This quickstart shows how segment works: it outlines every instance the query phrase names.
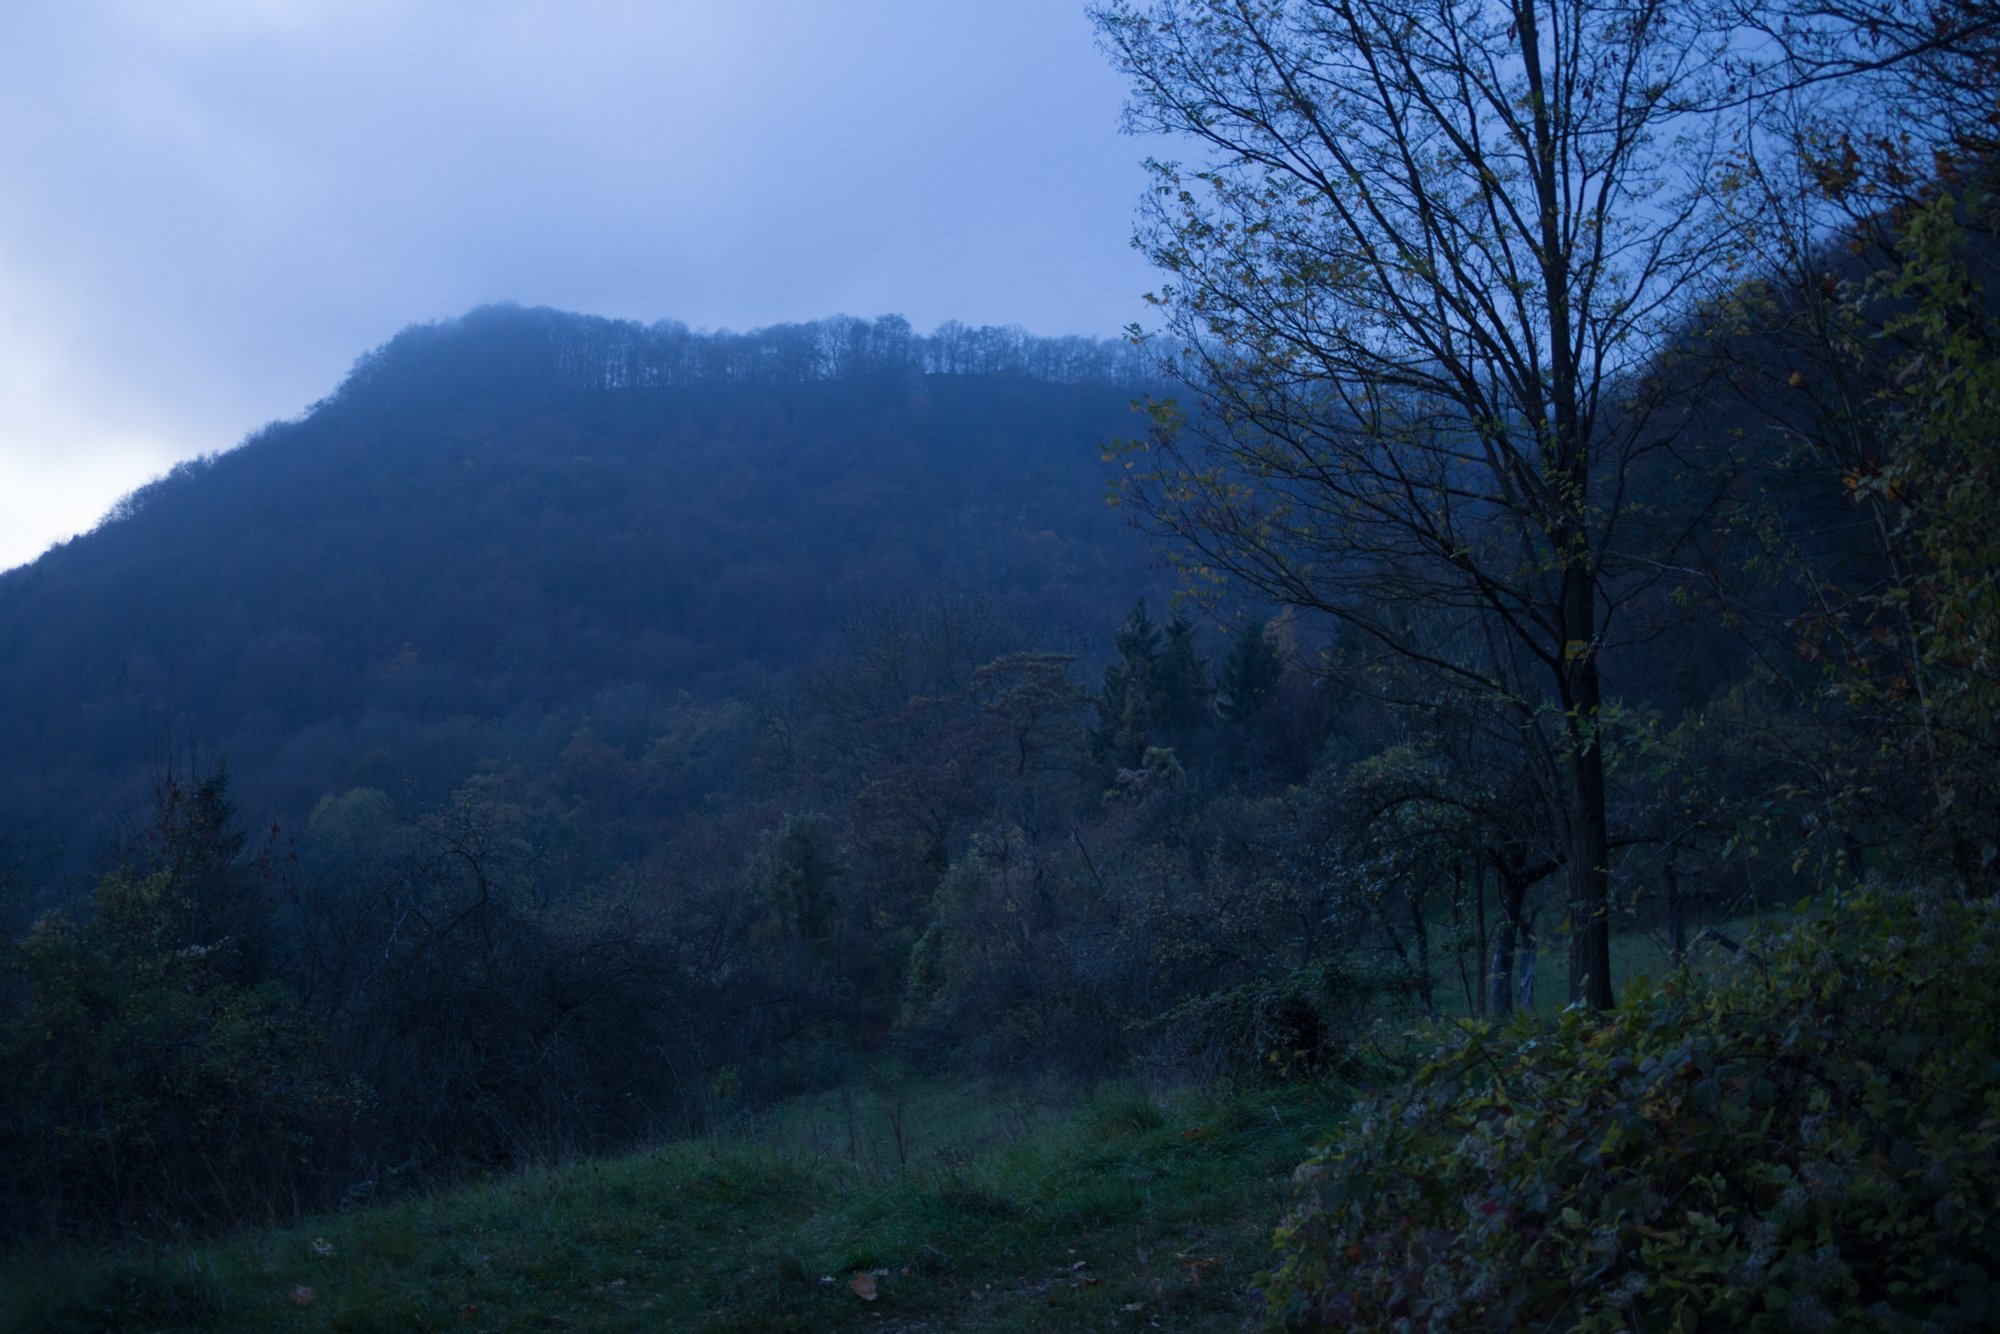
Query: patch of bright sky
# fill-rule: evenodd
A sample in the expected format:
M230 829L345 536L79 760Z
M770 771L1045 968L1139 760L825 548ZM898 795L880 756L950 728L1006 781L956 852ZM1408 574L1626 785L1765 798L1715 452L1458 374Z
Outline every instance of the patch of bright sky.
M0 570L92 525L116 498L185 457L227 447L267 420L295 415L334 387L354 358L403 327L502 299L629 318L741 329L829 315L901 313L922 329L949 319L1109 336L1138 316L1153 277L1128 244L1145 147L1116 132L1122 90L1075 0L564 0L101 0L14 0L0 9L0 473Z

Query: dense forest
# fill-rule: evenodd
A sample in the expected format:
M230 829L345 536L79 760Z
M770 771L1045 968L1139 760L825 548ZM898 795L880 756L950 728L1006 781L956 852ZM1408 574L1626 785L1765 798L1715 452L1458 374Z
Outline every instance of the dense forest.
M1166 275L1155 333L1118 343L841 318L735 336L498 306L399 334L310 412L141 488L91 532L0 578L0 859L7 926L0 1031L0 1237L212 1229L391 1196L493 1170L705 1134L885 1055L911 1070L1244 1087L1367 1076L1391 1085L1304 1167L1258 1300L1277 1324L1455 1326L1980 1325L1993 1311L2000 851L2000 557L1995 548L2000 233L1993 167L1985 28L1938 29L1913 80L1937 138L1847 136L1804 116L1791 177L1739 159L1726 189L1692 168L1685 126L1718 72L1562 102L1562 134L1473 152L1429 94L1474 86L1413 24L1186 1L1095 11L1142 125L1206 142L1209 166L1159 162L1139 241ZM1638 21L1571 41L1597 75L1696 50L1699 37ZM1557 161L1614 194L1644 176L1646 205L1555 233ZM1405 82L1320 62L1328 47L1398 53ZM1820 56L1814 87L1896 66ZM1527 13L1464 42L1534 46ZM1464 113L1502 121L1541 91Z

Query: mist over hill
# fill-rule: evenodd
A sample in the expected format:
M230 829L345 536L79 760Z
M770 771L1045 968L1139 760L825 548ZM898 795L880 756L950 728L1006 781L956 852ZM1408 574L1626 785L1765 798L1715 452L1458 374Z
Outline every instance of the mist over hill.
M412 328L361 359L343 385L297 420L269 425L232 450L181 465L123 500L95 530L0 578L0 823L37 876L94 868L169 763L226 758L247 820L299 827L321 797L366 785L416 810L480 771L552 764L580 730L634 755L716 701L768 695L869 609L922 590L949 590L1034 624L1039 644L1096 641L1151 581L1142 540L1106 508L1103 446L1137 427L1129 408L1147 373L1130 345L950 324L925 337L898 318L829 321L712 335L537 309L486 306L458 319ZM655 795L663 809L699 800L730 775L704 770Z

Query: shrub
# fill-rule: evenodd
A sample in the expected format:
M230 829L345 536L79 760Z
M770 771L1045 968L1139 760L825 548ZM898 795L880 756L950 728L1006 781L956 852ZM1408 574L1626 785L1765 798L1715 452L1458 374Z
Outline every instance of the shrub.
M1232 989L1194 997L1140 1026L1158 1036L1167 1049L1213 1074L1282 1080L1335 1073L1352 1076L1366 1059L1366 1050L1354 1040L1367 1014L1391 984L1376 971L1351 959L1319 959L1286 972L1265 974Z
M1999 1315L2000 1085L2000 904L1872 897L1803 915L1781 936L1704 978L1684 970L1658 985L1637 984L1608 1016L1573 1008L1552 1025L1466 1026L1402 1090L1363 1105L1352 1129L1297 1170L1298 1205L1277 1230L1278 1268L1263 1281L1268 1319L1277 1327L1530 1328L1984 1328Z
M357 1095L320 1074L317 1034L291 1001L271 984L243 985L226 975L226 949L187 941L188 896L171 874L118 871L101 881L85 921L50 912L2 962L23 1003L0 1017L0 1064L8 1081L0 1091L0 1239L37 1229L118 1225L132 1229L217 1223L315 1194L319 1162L346 1130Z

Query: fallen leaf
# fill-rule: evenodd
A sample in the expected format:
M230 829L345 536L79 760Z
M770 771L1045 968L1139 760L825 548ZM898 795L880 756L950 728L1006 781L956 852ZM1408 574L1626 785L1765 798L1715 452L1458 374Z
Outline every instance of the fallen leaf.
M874 1275L866 1272L858 1272L851 1281L850 1287L861 1300L871 1302L877 1300L878 1290Z
M1142 1302L1133 1302L1124 1305L1121 1309L1126 1312L1131 1313L1136 1313L1143 1312L1146 1305Z
M316 1290L310 1286L296 1285L290 1290L289 1299L294 1306L302 1309L311 1306L317 1299Z
M477 1315L479 1308L476 1303L467 1302L462 1305L459 1311L459 1323L463 1324L470 1323Z

